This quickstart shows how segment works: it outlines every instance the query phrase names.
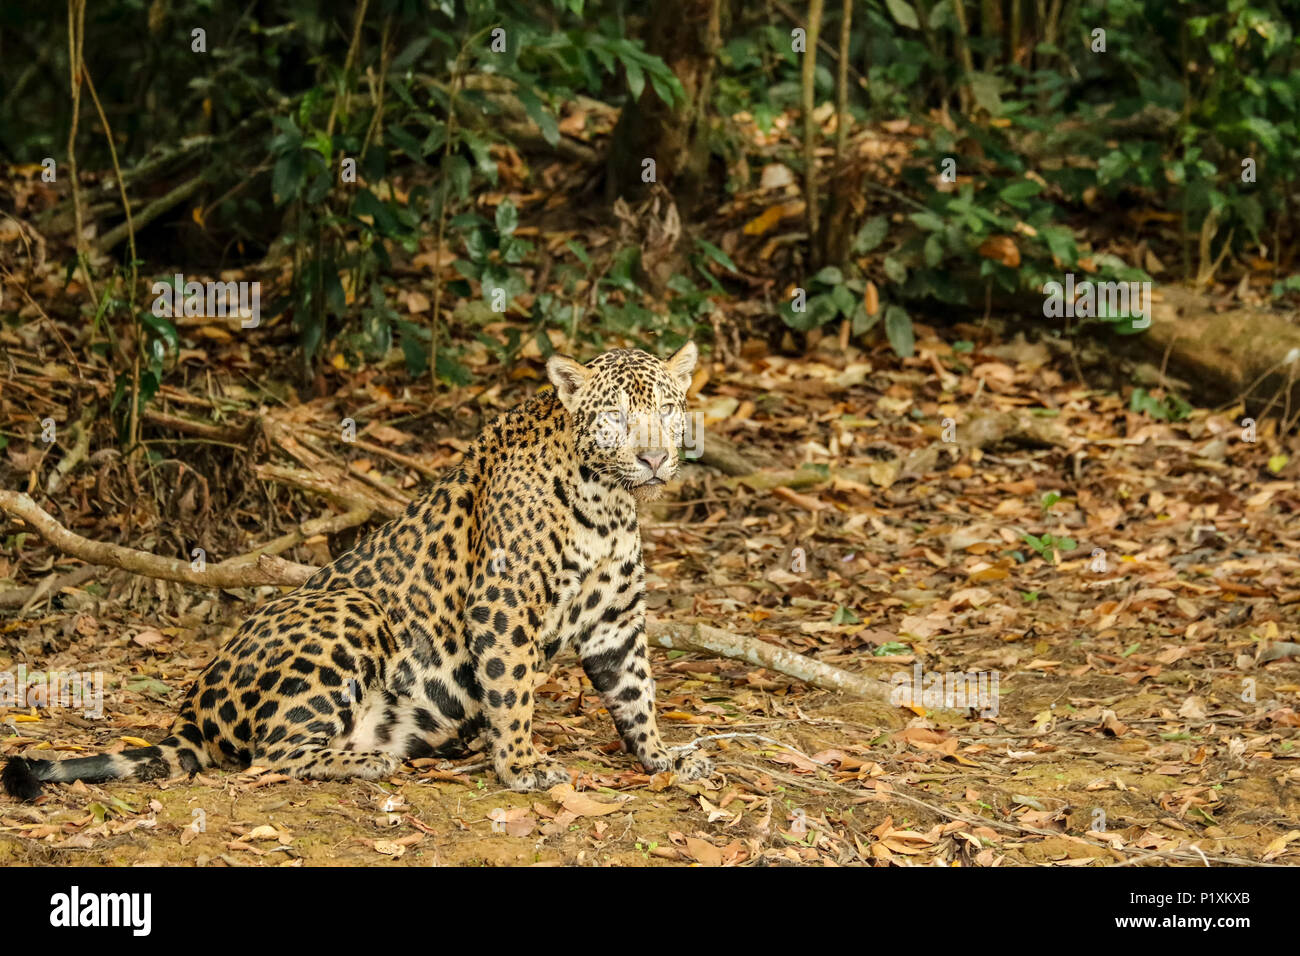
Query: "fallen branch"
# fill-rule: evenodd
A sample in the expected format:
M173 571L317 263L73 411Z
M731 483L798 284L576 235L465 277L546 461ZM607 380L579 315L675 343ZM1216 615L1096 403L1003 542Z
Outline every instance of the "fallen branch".
M416 459L360 438L356 438L352 443L357 449L375 454L415 471L428 479L436 481L441 479L443 475L441 471L423 463ZM304 430L314 435L327 438L331 437L335 434L315 426L307 425Z
M840 669L789 650L760 640L700 624L690 624L675 622L649 622L646 627L650 643L662 648L689 651L737 660L778 672L824 689L838 691L864 698L889 702L892 688L888 684Z
M345 473L331 469L329 473L269 464L255 466L254 473L258 479L291 486L331 500L350 510L360 507L368 508L375 513L387 518L395 517L404 511L404 504L388 496L379 495L367 486L350 479Z
M1027 412L976 411L964 422L957 425L955 446L965 451L990 448L1004 442L1031 447L1067 448L1071 437L1063 426L1051 419L1040 419ZM825 471L808 467L796 469L757 469L750 472L728 472L731 476L720 481L719 485L733 490L742 485L756 491L775 491L789 501L789 491L830 484L838 479L865 486L883 483L871 466L828 467ZM936 441L915 448L896 462L884 485L906 478L915 478L936 471L946 444ZM792 501L802 507L807 507L807 503Z
M774 460L758 451L741 451L737 445L728 439L711 431L706 431L703 437L703 447L699 459L687 459L715 468L730 476L744 476L775 464Z
M342 514L329 515L303 522L294 530L259 547L248 553L220 563L210 570L219 570L240 567L256 563L265 555L278 555L284 551L318 535L335 533L363 524L371 518L371 510L363 506L358 506ZM307 567L302 564L295 567Z
M177 186L168 193L149 203L141 212L135 222L127 221L113 228L96 240L95 247L100 252L106 252L130 235L132 226L138 231L143 229L160 216L197 193L204 183L204 176L200 173L188 181Z
M150 408L143 411L145 421L159 426L213 440L237 444L246 440L248 431L247 424L233 425L226 425L198 420Z
M113 567L148 577L214 588L234 588L267 585L299 586L319 569L286 560L265 552L294 538L360 523L368 513L366 508L355 508L344 515L326 517L302 524L296 532L283 536L254 552L197 570L183 560L168 558L106 542L96 542L69 531L25 494L0 490L0 508L30 524L44 540L64 552L92 564ZM888 702L891 686L826 664L763 641L703 625L668 622L649 622L646 627L650 643L663 648L695 652L747 662L822 688Z
M66 587L73 587L94 577L100 570L94 566L83 566L63 574L49 573L35 585L14 589L0 593L0 608L18 607L25 611L47 594L56 594Z
M756 491L771 491L777 488L795 489L808 488L831 483L837 478L845 479L860 484L866 484L872 481L871 474L867 467L830 468L824 473L812 468L763 470L720 480L719 485L733 490L741 485Z
M72 424L70 430L73 440L69 451L58 463L46 480L46 493L51 496L57 491L68 474L81 464L88 456L90 441L90 423L94 418L96 410L95 406L88 406L83 412L80 419Z
M190 563L180 559L168 558L106 542L93 541L68 530L35 503L29 495L11 491L0 491L0 509L29 523L45 541L67 554L92 564L122 569L144 576L215 588L234 588L284 584L301 584L316 569L267 554L260 555L255 563L241 564L222 563L195 570Z

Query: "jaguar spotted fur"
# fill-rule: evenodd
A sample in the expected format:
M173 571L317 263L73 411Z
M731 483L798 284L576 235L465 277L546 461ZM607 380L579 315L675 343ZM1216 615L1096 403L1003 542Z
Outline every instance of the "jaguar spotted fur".
M574 650L627 747L648 771L672 770L688 781L712 772L706 756L669 750L659 735L645 633L644 574L636 504L654 498L676 473L687 391L698 355L690 342L665 361L640 350L612 350L584 365L558 354L547 363L550 388L492 420L470 446L459 465L397 518L372 533L293 592L262 605L241 625L189 690L168 736L157 745L58 761L13 758L2 771L9 794L31 800L45 781L147 780L218 767L261 766L296 777L327 779L388 776L406 759L486 749L501 783L515 790L545 789L572 778L561 762L539 753L533 741L534 682L559 652Z

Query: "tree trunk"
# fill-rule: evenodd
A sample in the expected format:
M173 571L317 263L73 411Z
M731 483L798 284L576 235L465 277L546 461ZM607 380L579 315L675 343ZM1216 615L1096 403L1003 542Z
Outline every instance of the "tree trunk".
M641 96L628 102L614 131L607 164L606 195L611 203L620 196L630 200L643 197L648 189L645 160L653 158L655 180L665 185L684 214L702 195L707 175L708 156L706 132L715 60L721 41L723 0L659 0L645 26L644 38L647 51L663 59L685 90L685 102L674 105L664 103L647 77Z

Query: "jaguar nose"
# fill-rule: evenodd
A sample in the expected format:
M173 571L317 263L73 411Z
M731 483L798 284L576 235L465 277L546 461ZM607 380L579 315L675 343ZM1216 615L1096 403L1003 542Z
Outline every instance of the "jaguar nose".
M656 474L660 466L667 460L668 454L666 450L652 450L639 453L636 459L646 466L652 475Z

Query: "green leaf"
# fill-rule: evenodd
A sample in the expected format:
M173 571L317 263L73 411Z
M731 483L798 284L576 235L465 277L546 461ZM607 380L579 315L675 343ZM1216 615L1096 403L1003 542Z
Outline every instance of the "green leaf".
M307 187L305 192L301 194L303 201L309 205L315 205L322 202L334 184L334 176L328 168L322 168Z
M914 354L914 332L910 316L903 308L897 305L890 305L885 311L885 328L887 337L896 354L903 358L911 358Z
M995 117L1001 116L1003 109L1000 93L1003 87L1003 80L995 74L980 72L973 72L968 75L969 84L977 106Z
M412 66L428 47L432 41L431 37L418 37L414 40L400 53L392 60L391 67L394 71L401 72Z
M163 682L155 678L140 676L128 680L125 686L131 692L148 696L164 697L170 694L171 688Z
M831 619L831 623L836 624L856 624L861 622L856 615L850 608L841 605L838 606Z
M533 91L523 84L517 84L515 91L527 114L537 125L547 143L553 146L558 142L560 135L557 123L553 115L546 109L541 100Z
M1279 132L1276 126L1263 117L1257 116L1247 116L1241 123L1244 130L1266 151L1271 153L1277 151L1279 143Z
M839 268L835 266L826 266L817 273L812 279L824 285L833 286L840 286L844 281L843 274Z
M737 268L732 260L725 252L715 245L702 239L695 239L696 243L704 254L724 268L733 273L738 272Z
M805 310L797 313L790 302L783 303L778 310L787 326L799 331L808 331L833 319L838 311L831 297L823 294L811 297L807 300Z
M1168 420L1168 412L1162 403L1145 389L1140 387L1134 389L1130 399L1130 411L1147 415L1160 420Z
M939 216L933 212L927 211L913 214L909 216L910 220L920 228L932 232L943 231L946 227L945 221Z
M173 324L166 317L156 316L149 310L141 310L139 314L140 320L157 336L166 342L167 346L174 350L179 350L180 344L177 331Z
M852 250L854 254L864 254L876 249L887 236L889 224L887 219L884 215L871 218L862 226L854 240Z
M356 193L353 206L353 214L357 216L368 216L372 217L376 231L386 235L391 235L399 231L398 225L390 210L368 189L363 188Z
M346 296L340 280L336 263L332 261L326 264L322 278L326 303L335 315L342 314L346 308Z
M417 163L422 162L425 152L418 140L400 126L395 125L385 128L385 135L408 156Z
M620 57L626 72L629 91L633 100L639 100L644 89L645 81L644 71L639 63L627 56Z
M1038 183L1028 180L1014 183L1006 187L999 192L999 197L1005 202L1015 208L1020 209L1028 208L1029 204L1026 200L1039 194L1043 187Z
M447 177L450 187L461 200L468 197L471 179L471 170L468 162L464 157L457 154L447 156L443 166L443 175Z
M469 233L466 239L467 254L474 263L479 264L486 262L490 251L484 229L475 229Z
M573 240L567 240L566 245L574 254L585 267L590 268L592 264L592 260L582 245Z
M502 236L511 236L519 224L518 211L513 202L508 198L502 200L496 209L495 220L497 231Z
M542 359L549 359L551 355L555 354L555 348L548 335L546 335L543 329L539 328L534 337L534 341L538 346Z
M1116 150L1103 157L1098 163L1098 182L1102 185L1121 179L1130 167L1131 163L1121 150Z
M1053 226L1040 228L1039 234L1047 246L1051 254L1064 265L1071 266L1077 264L1077 247L1071 230L1066 227Z
M492 142L486 137L467 132L464 132L463 139L473 155L478 172L495 186L498 178L498 169L496 161L491 157L491 150Z
M871 329L880 321L881 315L879 311L874 315L868 315L863 304L859 301L852 315L851 333L855 336L862 335Z
M937 267L943 260L945 252L942 241L937 234L931 234L925 241L923 252L926 265L931 268Z
M860 301L846 285L836 285L829 294L838 313L843 316L850 316Z
M438 379L453 385L468 385L472 380L472 374L469 369L445 349L439 349L436 361Z
M685 92L680 83L671 72L655 70L650 73L651 83L656 93L663 102L671 107L685 100Z
M283 204L296 199L304 183L306 170L304 158L300 150L295 149L282 155L273 169L272 182L272 192L277 204Z
M886 5L891 15L900 26L912 29L919 29L920 25L918 17L912 5L903 0L886 0Z
M428 341L431 336L429 330L405 320L398 319L396 323L400 333L400 344L408 371L413 376L422 375L428 369Z
M333 149L333 145L330 139L322 131L315 133L304 141L304 148L312 150L318 153L328 164L332 154Z

